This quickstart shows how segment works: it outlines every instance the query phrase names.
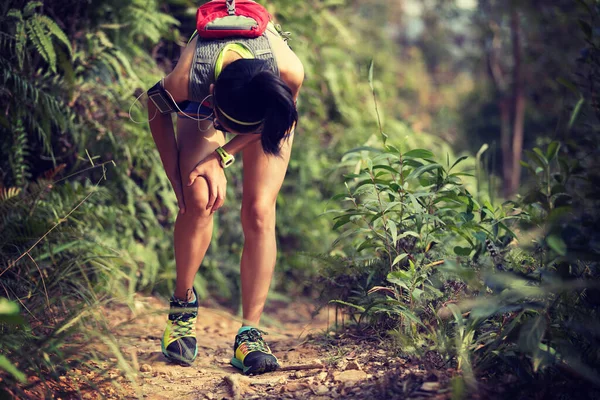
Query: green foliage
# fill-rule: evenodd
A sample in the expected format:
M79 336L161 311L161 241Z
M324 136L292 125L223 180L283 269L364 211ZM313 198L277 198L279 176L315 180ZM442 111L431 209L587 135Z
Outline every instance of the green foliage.
M346 175L346 191L333 198L346 206L335 211L335 228L342 228L335 250L346 257L323 257L324 293L361 327L384 332L397 343L400 352L422 354L429 349L439 352L462 372L462 379L471 390L477 387L477 377L490 370L496 375L518 373L517 392L531 381L554 375L565 369L590 382L600 384L598 342L598 261L600 257L598 243L597 119L591 119L586 104L593 103L593 78L600 66L596 41L589 41L582 60L586 74L579 87L570 84L576 96L569 115L561 129L581 133L562 143L555 141L526 152L527 159L521 163L530 173L521 198L496 206L479 193L473 197L466 188L469 178L460 172L452 179L454 164L437 162L433 152L421 148L402 152L387 144L381 150L363 146L345 156L341 167L353 170ZM478 167L477 186L482 179ZM485 147L477 155L478 164Z

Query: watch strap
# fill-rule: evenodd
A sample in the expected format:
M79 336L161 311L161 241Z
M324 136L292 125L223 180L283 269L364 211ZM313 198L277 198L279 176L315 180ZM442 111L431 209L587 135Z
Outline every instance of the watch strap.
M218 147L215 151L218 155L220 159L221 167L226 168L233 164L234 160L235 162L235 157L227 152L223 147Z

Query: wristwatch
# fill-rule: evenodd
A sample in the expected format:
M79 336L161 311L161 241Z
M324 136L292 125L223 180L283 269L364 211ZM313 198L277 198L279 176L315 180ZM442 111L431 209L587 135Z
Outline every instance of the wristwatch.
M226 152L226 150L222 147L218 147L215 151L219 157L220 163L222 167L222 168L226 168L233 164L235 160L234 156Z

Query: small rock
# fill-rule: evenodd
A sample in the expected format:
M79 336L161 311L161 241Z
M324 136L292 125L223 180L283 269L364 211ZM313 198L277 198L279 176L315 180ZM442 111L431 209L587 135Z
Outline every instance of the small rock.
M348 362L345 368L345 370L357 370L362 371L362 368L358 362L354 360Z
M329 389L324 385L319 385L313 390L315 395L319 396L320 395L324 395L328 393L329 393Z
M291 382L284 386L285 390L285 391L292 392L298 391L306 388L307 387L306 384L305 384L301 382Z
M151 373L152 371L152 367L148 364L142 364L140 367L140 372L146 372Z
M436 392L440 389L440 385L439 382L424 382L421 387L420 389L424 391L431 392Z
M334 372L334 379L341 382L356 382L367 379L367 375L364 371L356 370L347 370L342 372Z
M226 358L223 358L219 361L223 364L228 364L230 363L230 359Z

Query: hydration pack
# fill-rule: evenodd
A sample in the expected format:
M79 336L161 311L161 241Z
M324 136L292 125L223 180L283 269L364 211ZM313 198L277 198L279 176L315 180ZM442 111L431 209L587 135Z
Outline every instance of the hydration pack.
M250 0L214 0L200 6L197 11L196 18L196 22L197 32L200 37L212 39L217 39L233 37L237 36L251 38L255 38L261 36L266 29L271 17L267 10L262 5Z

